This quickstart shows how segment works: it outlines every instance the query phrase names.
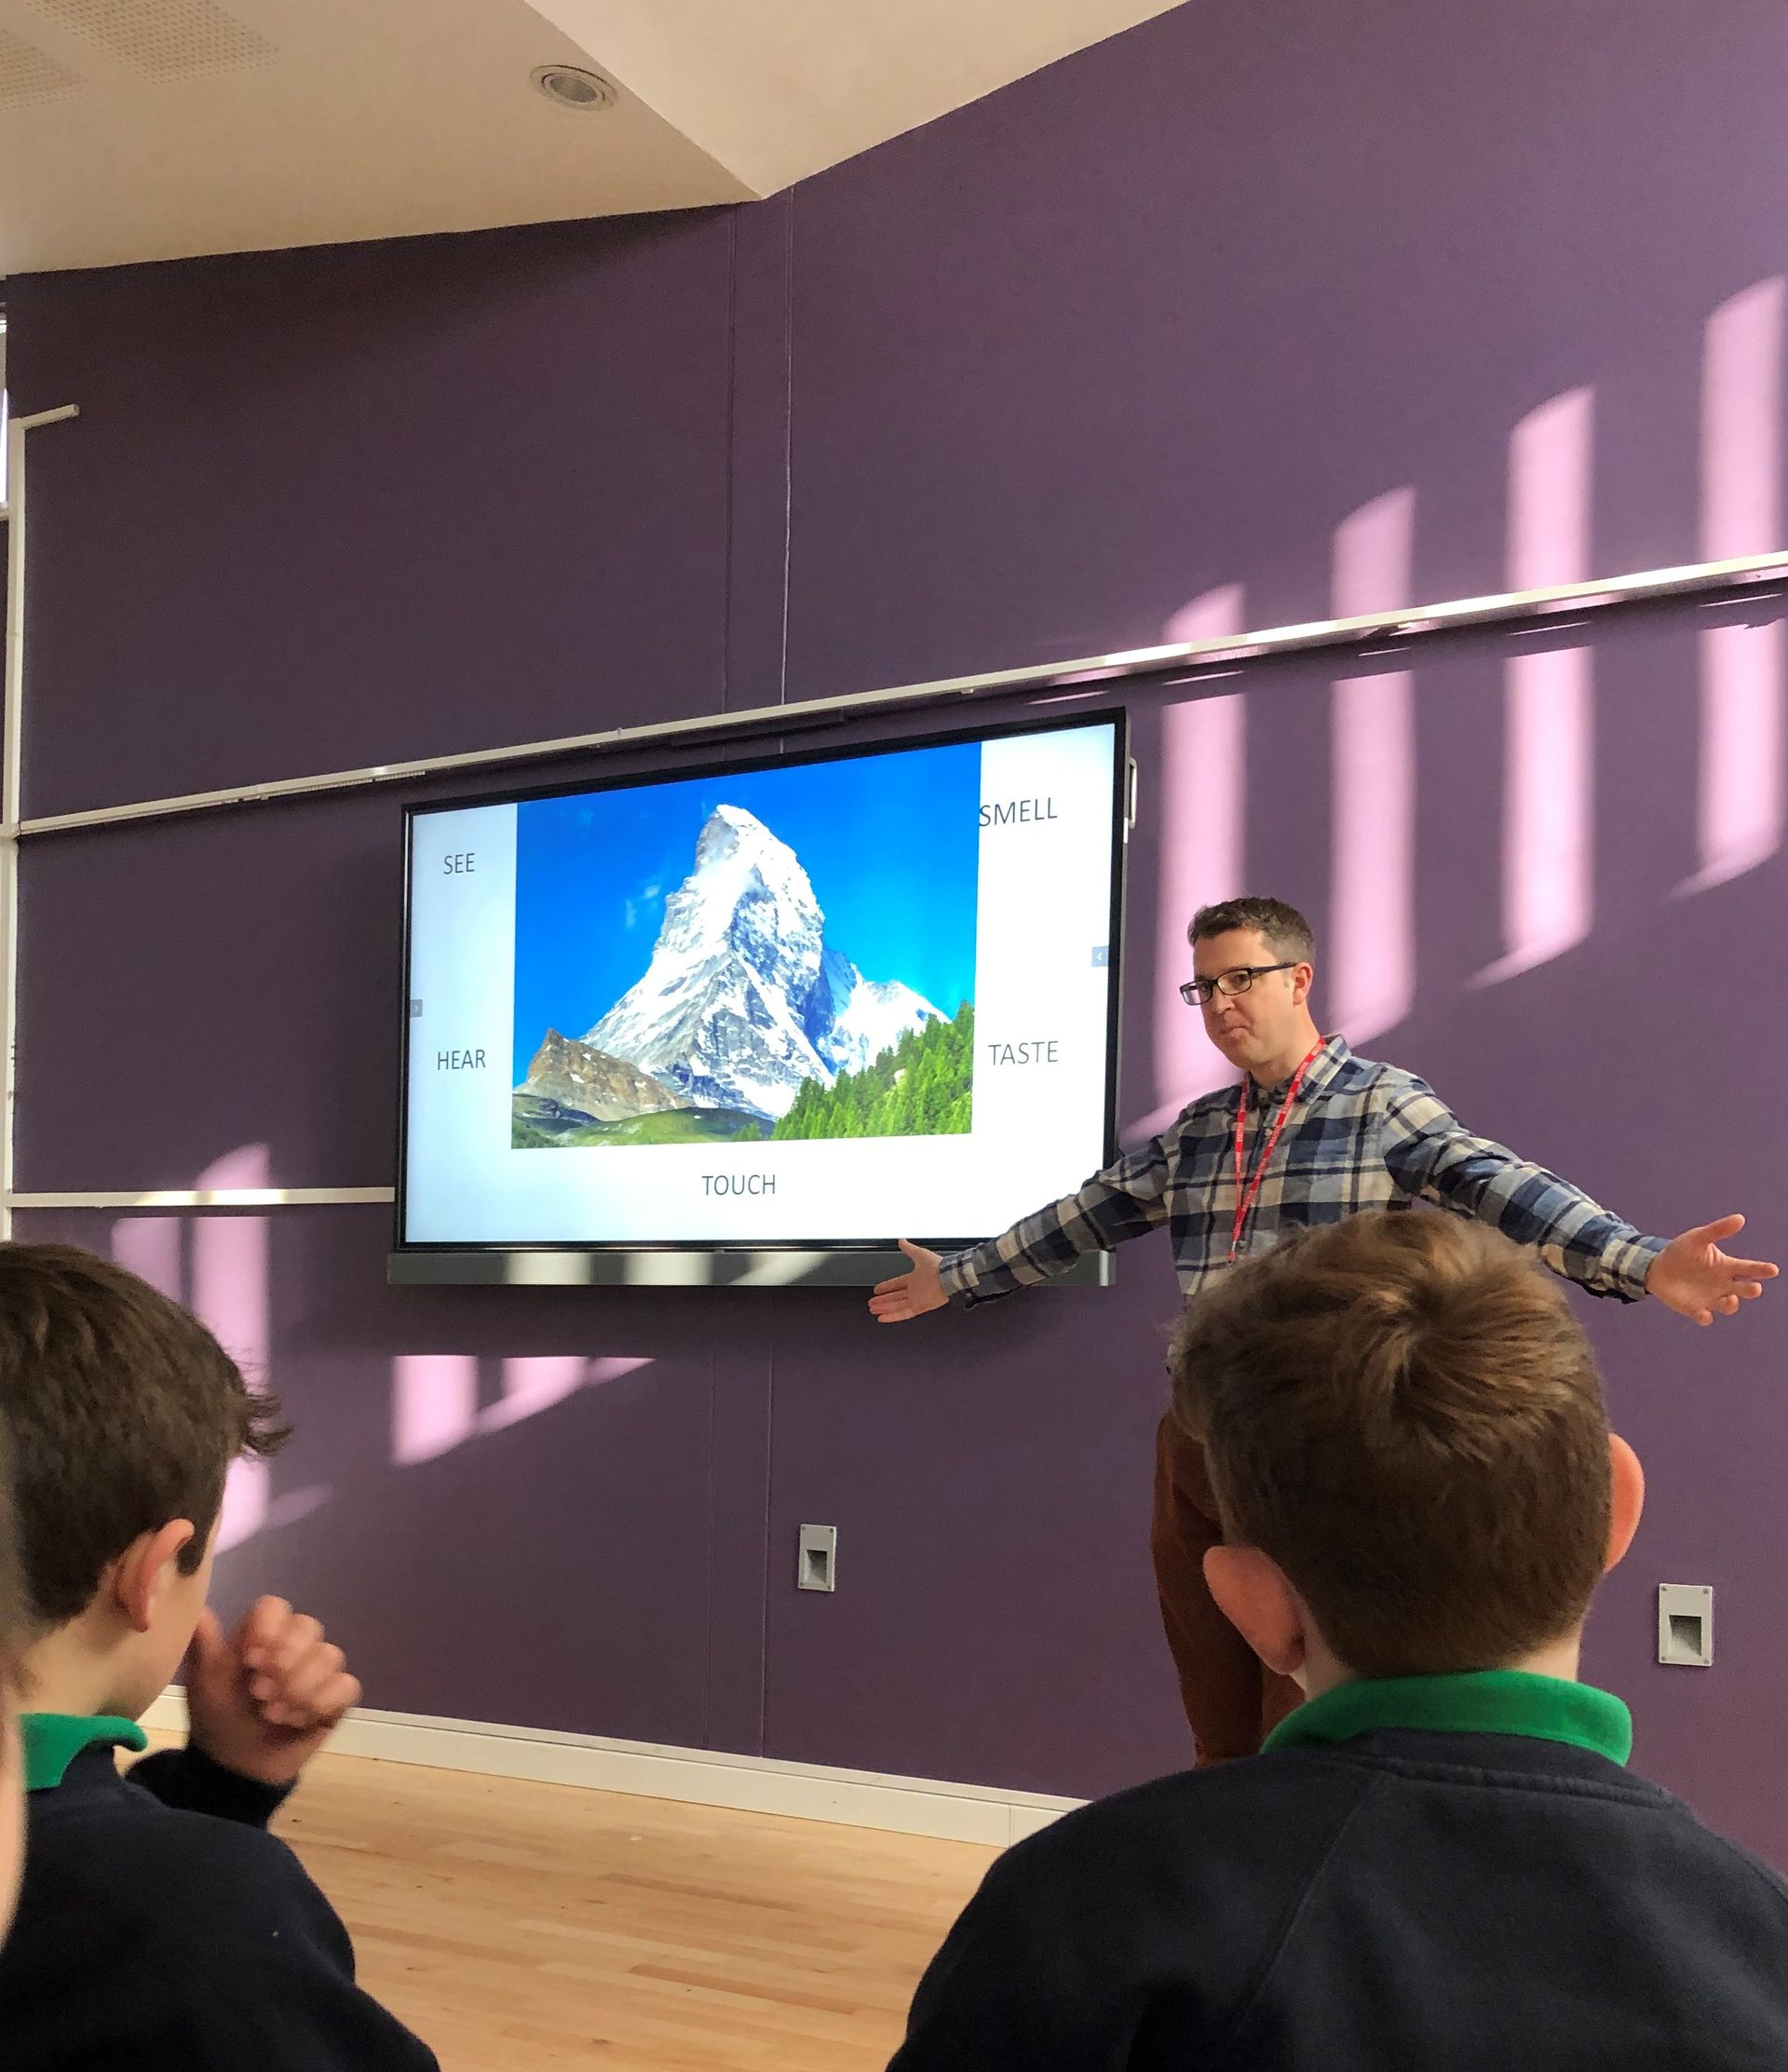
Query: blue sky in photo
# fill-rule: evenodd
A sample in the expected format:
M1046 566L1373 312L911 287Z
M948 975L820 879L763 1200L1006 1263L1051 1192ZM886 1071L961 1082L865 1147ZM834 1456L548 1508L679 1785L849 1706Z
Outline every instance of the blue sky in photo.
M948 1015L974 992L981 746L972 742L523 802L517 806L514 1059L518 1082L549 1027L579 1038L645 973L667 900L692 872L698 832L722 803L750 810L801 859L825 918L827 941L874 981L902 981Z

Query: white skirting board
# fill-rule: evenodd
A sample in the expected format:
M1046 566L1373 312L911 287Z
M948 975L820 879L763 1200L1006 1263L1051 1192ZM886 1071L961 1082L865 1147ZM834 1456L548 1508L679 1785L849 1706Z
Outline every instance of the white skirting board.
M507 1777L1003 1847L1037 1832L1081 1800L530 1728L377 1711L356 1711L329 1742L330 1753L483 1775ZM169 1686L142 1719L146 1727L183 1731L186 1722L184 1692Z

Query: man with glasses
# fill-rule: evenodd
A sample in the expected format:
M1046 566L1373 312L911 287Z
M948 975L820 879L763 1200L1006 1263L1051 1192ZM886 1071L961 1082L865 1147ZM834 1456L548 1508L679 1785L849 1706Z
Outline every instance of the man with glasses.
M1303 915L1277 899L1243 898L1199 909L1188 928L1195 975L1180 988L1220 1053L1244 1075L1239 1086L1197 1099L1163 1134L998 1237L947 1259L902 1240L912 1271L877 1286L869 1307L881 1323L900 1322L951 1303L966 1307L1045 1280L1081 1254L1169 1226L1181 1288L1190 1296L1234 1259L1266 1250L1293 1229L1369 1210L1429 1203L1491 1224L1592 1293L1631 1301L1648 1293L1702 1326L1760 1294L1775 1265L1728 1257L1719 1248L1744 1222L1734 1214L1665 1239L1643 1235L1555 1175L1465 1130L1425 1082L1398 1068L1356 1057L1340 1036L1323 1038L1309 1010L1315 940ZM1270 1674L1217 1609L1203 1581L1203 1555L1221 1537L1202 1451L1167 1415L1158 1428L1152 1547L1162 1614L1201 1766L1251 1754L1302 1695L1290 1680Z

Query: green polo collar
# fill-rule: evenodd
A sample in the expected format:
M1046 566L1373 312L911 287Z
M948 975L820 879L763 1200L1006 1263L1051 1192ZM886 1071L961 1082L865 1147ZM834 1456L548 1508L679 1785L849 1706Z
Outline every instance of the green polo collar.
M1625 1765L1632 1748L1632 1718L1626 1704L1610 1694L1578 1683L1523 1672L1495 1671L1393 1679L1356 1680L1339 1686L1295 1710L1267 1736L1263 1751L1344 1741L1375 1729L1409 1728L1445 1732L1514 1735L1564 1742Z
M121 1746L139 1752L147 1747L146 1738L139 1725L124 1718L105 1715L86 1717L47 1713L26 1713L20 1719L27 1792L35 1792L60 1786L72 1762L85 1748L99 1744Z

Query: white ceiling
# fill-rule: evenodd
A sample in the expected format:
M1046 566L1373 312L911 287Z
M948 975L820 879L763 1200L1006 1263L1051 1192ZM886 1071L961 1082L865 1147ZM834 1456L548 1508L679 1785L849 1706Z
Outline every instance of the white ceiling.
M1174 0L0 0L0 274L399 236L728 202L761 197L1158 13ZM534 68L560 61L601 71L620 91L603 113L575 114L549 103L529 82Z

